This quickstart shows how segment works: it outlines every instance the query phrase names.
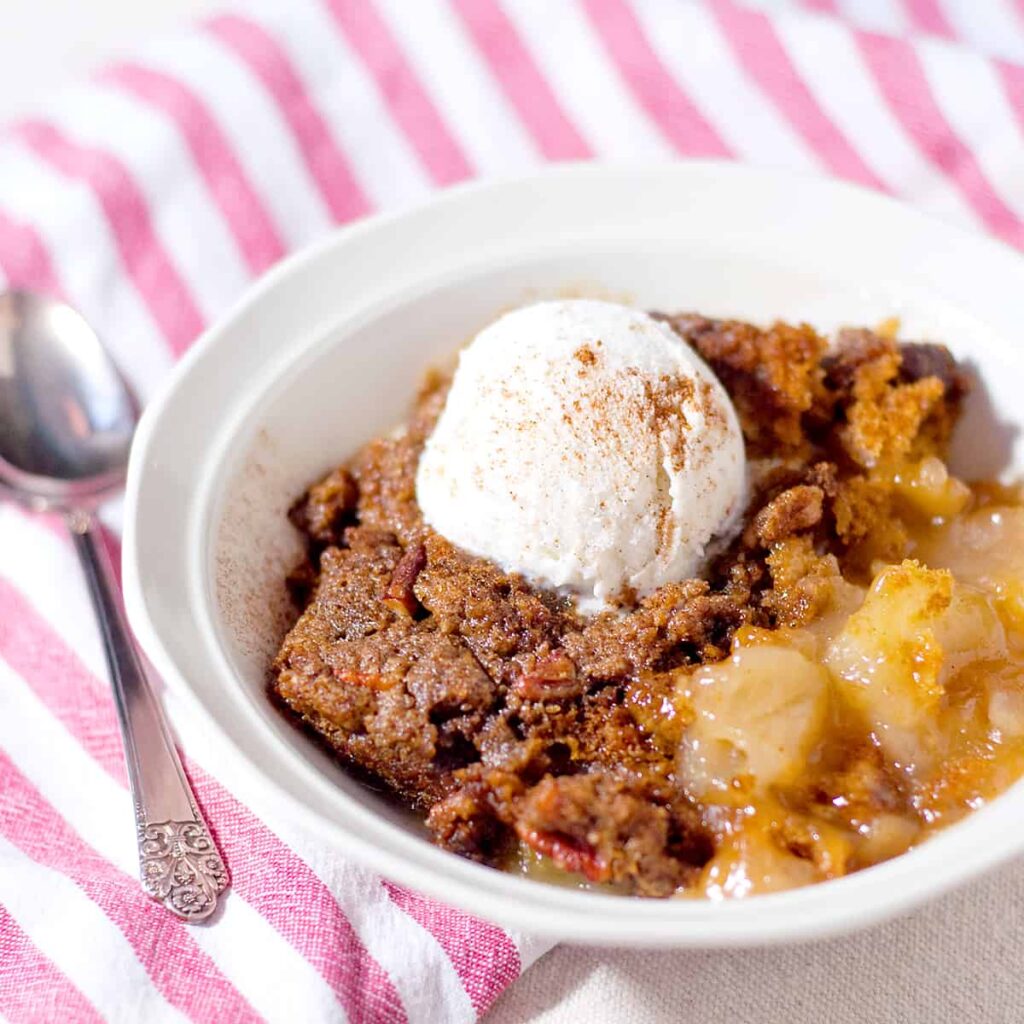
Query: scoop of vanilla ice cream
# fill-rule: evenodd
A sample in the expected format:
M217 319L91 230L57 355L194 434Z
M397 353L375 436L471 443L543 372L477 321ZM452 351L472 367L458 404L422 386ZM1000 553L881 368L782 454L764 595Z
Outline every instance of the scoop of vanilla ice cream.
M511 311L486 328L463 350L442 413L422 453L416 480L417 499L427 523L453 543L531 581L575 596L582 611L594 612L628 589L643 597L664 583L699 573L710 542L733 529L745 496L745 456L740 427L728 395L701 359L666 325L637 310L600 300L547 301Z

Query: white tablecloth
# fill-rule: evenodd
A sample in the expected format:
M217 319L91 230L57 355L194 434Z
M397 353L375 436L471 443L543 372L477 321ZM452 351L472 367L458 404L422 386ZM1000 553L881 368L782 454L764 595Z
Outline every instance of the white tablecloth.
M486 1024L645 1024L649 1022L680 1024L1020 1024L1024 1019L1024 864L1018 863L1002 869L902 919L847 937L824 942L757 950L681 952L615 951L560 947L547 954L506 991L486 1019Z

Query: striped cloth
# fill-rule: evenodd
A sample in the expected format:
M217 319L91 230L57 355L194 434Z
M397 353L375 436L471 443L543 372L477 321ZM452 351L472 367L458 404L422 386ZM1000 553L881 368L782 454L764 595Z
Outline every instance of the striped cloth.
M98 328L143 400L162 383L176 358L263 270L338 224L421 200L437 187L476 176L508 176L550 160L713 156L828 173L911 200L936 214L1024 245L1024 2L1020 0L817 0L747 3L724 0L292 0L275 4L247 3L109 68L0 135L0 278L67 297ZM199 797L230 865L234 887L214 928L186 928L141 895L136 879L131 807L102 655L82 581L60 524L0 505L0 1019L11 1021L470 1021L545 948L384 881L311 836L170 694L167 699ZM116 554L120 521L116 507L106 513L107 540Z

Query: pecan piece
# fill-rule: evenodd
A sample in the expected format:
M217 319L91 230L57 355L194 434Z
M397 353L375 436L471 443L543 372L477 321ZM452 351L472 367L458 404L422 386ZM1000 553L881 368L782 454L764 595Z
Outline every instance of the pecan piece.
M514 684L514 692L524 700L538 702L567 700L581 695L585 682L578 678L575 664L564 652L556 651L537 660L532 667L523 671Z
M516 829L520 839L536 852L548 857L560 868L566 871L582 874L589 882L598 883L609 881L611 875L611 868L605 860L590 844L578 841L561 833L550 831L541 831L520 826Z
M419 609L420 605L414 593L413 587L419 574L426 564L427 558L426 549L423 544L418 544L407 549L401 557L384 592L383 603L401 616L411 619Z

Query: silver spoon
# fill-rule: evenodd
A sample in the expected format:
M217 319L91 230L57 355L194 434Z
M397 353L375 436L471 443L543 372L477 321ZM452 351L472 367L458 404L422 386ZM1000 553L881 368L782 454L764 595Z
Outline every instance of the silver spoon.
M119 717L135 811L142 887L184 921L196 922L211 916L227 883L227 873L183 771L160 706L146 678L126 622L108 558L96 531L95 509L122 487L138 411L136 400L92 329L76 311L61 302L24 292L0 293L0 491L37 509L60 511L69 527L100 625Z

